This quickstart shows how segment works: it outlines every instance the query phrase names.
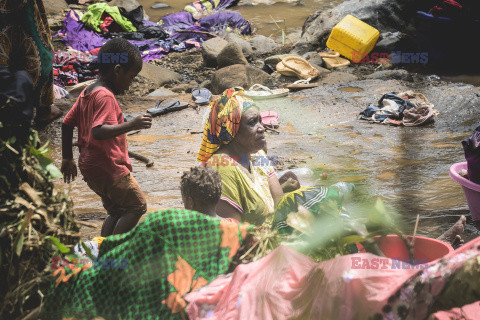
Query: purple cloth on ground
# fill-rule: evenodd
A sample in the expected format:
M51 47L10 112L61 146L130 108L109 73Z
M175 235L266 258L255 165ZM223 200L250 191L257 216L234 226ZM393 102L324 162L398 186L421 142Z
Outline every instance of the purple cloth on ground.
M195 24L194 18L190 12L183 11L181 12L175 13L167 15L161 18L162 23L161 26L165 31L169 33L173 33L180 30L183 30Z
M67 17L63 21L63 29L54 36L63 36L63 39L66 45L71 47L76 50L87 52L91 50L102 46L102 45L109 40L104 38L101 35L89 29L81 22L79 17L77 13L73 10L68 12Z
M213 10L216 11L217 11L229 8L230 7L235 6L238 4L239 0L221 0L217 7Z
M197 23L190 12L183 11L165 16L161 19L163 23L161 26L165 31L171 34L170 39L162 40L157 39L139 40L127 40L138 48L142 55L143 61L148 61L160 58L171 51L183 51L192 47L199 47L201 43L209 38L209 35L195 32L177 32L180 31L201 31L214 33L225 30L227 26L239 29L243 35L251 34L251 27L249 22L242 17L240 13L234 12L221 12L199 19ZM83 52L87 52L99 47L109 40L96 32L88 29L80 20L78 15L75 11L71 10L67 15L63 23L63 29L54 36L62 36L66 45ZM214 11L223 9L236 4L239 0L222 0L219 5ZM158 26L153 22L145 20L141 23L146 27L151 26Z
M226 29L226 25L232 28L236 28L240 30L242 35L247 35L251 34L251 27L249 21L245 20L241 14L237 12L220 12L215 14L204 17L198 20L198 24L203 27L215 32L222 31Z
M202 42L210 38L212 37L208 34L204 34L195 32L195 31L210 32L210 30L201 26L193 25L181 31L180 32L176 32L171 35L172 39L179 43L183 42L187 40L198 41ZM192 31L193 32L188 32L188 31Z
M475 129L475 130L472 136L462 141L462 146L463 146L468 169L468 179L475 183L480 184L480 126Z

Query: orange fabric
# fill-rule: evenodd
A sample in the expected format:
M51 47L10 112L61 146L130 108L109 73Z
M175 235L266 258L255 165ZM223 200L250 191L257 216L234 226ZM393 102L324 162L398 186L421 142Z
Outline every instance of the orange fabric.
M194 274L195 274L196 270L191 267L188 263L179 256L176 265L177 269L172 273L167 276L167 280L173 285L177 292L171 292L167 298L167 299L162 302L166 304L172 311L172 313L177 313L186 307L186 303L182 296L189 292L191 288ZM197 278L196 282L199 280Z
M221 242L220 247L226 247L230 248L229 257L227 258L231 259L237 252L240 246L238 235L239 230L243 239L245 238L247 233L247 229L249 225L248 223L243 224L239 226L239 225L233 222L226 220L222 220L220 223L220 229L222 233L221 238Z
M194 280L194 283L193 281L191 291L195 290L209 283L208 282L208 281L202 277L197 278L199 279Z

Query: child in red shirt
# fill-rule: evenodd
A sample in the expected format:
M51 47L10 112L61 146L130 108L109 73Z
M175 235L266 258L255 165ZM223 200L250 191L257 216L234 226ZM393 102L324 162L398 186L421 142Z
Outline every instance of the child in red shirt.
M135 226L142 214L146 212L147 205L145 197L131 174L132 167L128 154L126 138L126 133L133 130L146 129L151 127L152 117L147 114L141 115L130 121L124 122L123 114L114 94L121 94L128 89L136 75L142 70L142 58L137 48L121 37L109 41L100 49L98 57L99 77L97 81L84 89L74 105L63 120L62 131L62 154L63 158L61 168L65 182L69 183L77 176L77 170L72 151L72 141L74 127L78 127L79 167L84 179L92 190L100 196L108 215L102 226L101 236L105 236L127 232Z

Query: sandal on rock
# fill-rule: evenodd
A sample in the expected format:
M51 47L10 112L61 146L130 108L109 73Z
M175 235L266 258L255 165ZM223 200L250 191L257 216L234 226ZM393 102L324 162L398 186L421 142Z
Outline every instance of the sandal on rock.
M280 61L276 66L276 70L281 74L285 76L293 77L297 77L297 74L291 69L284 65L282 61Z
M291 90L298 90L317 87L321 84L317 83L310 83L311 78L307 78L309 79L295 81L294 83L290 84L289 84L285 87Z
M269 99L283 97L288 95L289 91L289 90L284 88L274 89L270 89L267 87L260 84L254 84L248 89L250 90L245 91L244 95L249 98L255 100Z
M279 116L277 112L273 111L262 111L261 110L260 115L262 119L262 125L267 128L271 128L275 129L279 127L279 121L278 123Z
M306 60L300 57L292 56L285 58L281 61L286 67L294 71L297 77L301 79L307 79L309 78L314 79L320 75L320 72L316 69Z
M334 51L330 54L322 52L323 53L319 53L326 65L327 69L331 69L350 65L350 60L342 58L338 52Z
M198 104L205 104L210 102L210 97L211 99L212 94L208 89L204 88L197 88L192 90L192 95L195 100L194 102Z
M319 55L323 58L335 58L340 56L339 52L333 51L329 51L325 52L319 52Z
M152 116L153 117L165 114L170 112L177 111L184 109L188 107L188 104L181 102L177 99L174 99L169 98L161 100L160 100L154 108L147 109L147 113L151 114Z

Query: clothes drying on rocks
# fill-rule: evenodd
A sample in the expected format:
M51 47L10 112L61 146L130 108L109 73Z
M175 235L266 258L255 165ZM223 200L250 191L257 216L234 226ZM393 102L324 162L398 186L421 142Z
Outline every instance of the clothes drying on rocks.
M70 50L68 51L57 51L53 52L53 72L55 85L62 87L74 85L80 82L95 79L98 73L95 66L91 63L94 62L96 57L88 53L81 52L76 50Z
M199 15L213 11L217 11L225 9L234 6L238 4L239 0L198 0L189 5L185 6L184 11L194 14Z
M368 120L377 123L408 126L418 126L429 123L434 122L438 112L434 108L433 104L430 103L423 94L412 92L414 91L408 91L397 94L395 93L390 93L384 94L378 102L377 105L371 104L364 110L360 114L360 120Z
M475 130L472 136L462 141L462 144L464 151L468 169L468 179L475 183L480 184L480 126L475 129Z
M113 21L117 25L123 30L132 32L137 30L137 29L128 18L124 17L120 12L118 6L111 6L106 3L96 3L89 6L87 11L82 17L81 21L86 25L97 32L108 32L110 28L114 28ZM107 20L107 24L105 21L106 18L111 18Z
M223 32L227 28L238 29L242 34L247 35L251 34L251 24L236 12L215 12L235 4L233 0L217 0L212 2L212 8L209 12L216 13L204 17L198 16L194 17L191 12L183 11L165 16L157 23L150 21L143 20L143 10L135 10L125 13L122 8L117 8L119 13L126 15L125 20L129 22L136 27L119 30L112 29L112 24L105 23L106 16L98 18L99 12L103 9L110 12L107 8L108 4L104 3L91 9L83 15L77 11L70 11L63 22L63 28L55 35L61 38L68 47L84 52L92 52L102 46L109 38L122 37L128 40L138 48L144 61L158 59L172 51L180 52L195 47L199 48L201 44L215 33ZM118 19L114 19L116 24Z

